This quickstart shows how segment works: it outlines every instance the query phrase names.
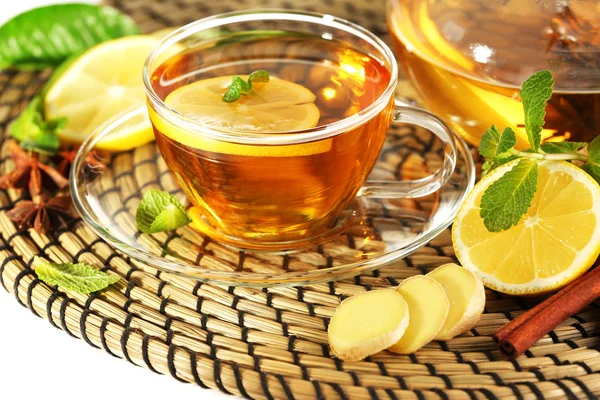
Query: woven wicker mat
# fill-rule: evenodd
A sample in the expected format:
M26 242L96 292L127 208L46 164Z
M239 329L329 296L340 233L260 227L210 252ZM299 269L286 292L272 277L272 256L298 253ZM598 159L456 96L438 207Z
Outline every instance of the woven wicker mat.
M16 191L0 192L0 283L21 304L67 333L111 354L158 373L173 375L175 379L249 398L408 399L559 398L591 398L600 393L600 312L597 304L585 309L552 332L516 361L505 361L495 347L490 335L500 326L534 304L536 300L506 297L488 290L485 315L473 330L448 342L433 342L416 354L403 356L381 353L357 363L345 363L330 356L326 336L328 319L343 298L377 287L393 286L400 280L454 260L449 230L406 259L378 271L349 280L300 288L249 289L220 287L180 278L134 262L116 252L99 238L80 220L50 236L18 230L4 214L23 194ZM332 13L355 21L381 35L386 35L383 0L319 1L233 0L208 1L192 0L117 0L113 4L133 16L145 31L182 24L212 14L253 7L293 7ZM38 281L31 267L39 256L59 262L78 260L104 266L123 277L119 283L97 295L87 296L64 292ZM43 84L50 71L38 74L8 70L0 73L0 131L5 137L7 123L14 118ZM1 173L6 173L12 166L3 145Z

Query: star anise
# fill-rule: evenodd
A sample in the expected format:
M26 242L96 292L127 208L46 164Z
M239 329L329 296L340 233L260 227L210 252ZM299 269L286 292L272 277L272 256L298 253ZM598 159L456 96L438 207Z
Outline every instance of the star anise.
M15 165L15 169L6 175L0 177L0 188L5 189L9 187L16 188L28 188L32 198L41 194L43 189L51 190L62 189L68 186L68 179L63 176L59 171L41 162L37 153L27 154L16 142L12 141L8 143L9 149L9 153Z
M59 196L50 199L46 194L37 196L32 200L24 200L19 202L14 208L7 212L7 216L18 225L19 229L28 228L32 227L39 233L46 233L53 229L56 229L65 224L74 217L70 211L71 199L69 195Z
M73 164L79 148L75 148L70 150L64 150L59 152L58 155L60 157L60 161L57 168L58 170L63 176L68 177L70 169ZM98 173L103 171L105 166L101 161L101 157L95 152L89 152L85 158L86 168L87 169L94 173Z

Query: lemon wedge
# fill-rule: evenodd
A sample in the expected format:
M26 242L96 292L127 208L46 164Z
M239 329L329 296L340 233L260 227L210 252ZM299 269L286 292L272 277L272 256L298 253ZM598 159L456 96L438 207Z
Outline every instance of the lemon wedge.
M455 253L464 267L479 275L487 287L500 292L519 295L535 295L560 288L578 277L590 268L600 252L600 187L597 182L581 169L565 161L545 161L539 163L539 174L537 190L530 208L518 224L505 231L491 233L485 228L479 206L484 192L491 184L517 164L516 160L494 170L476 185L460 208L453 226L452 236Z
M48 119L68 117L67 127L58 135L64 143L82 143L98 126L120 114L144 105L145 101L145 93L142 78L142 68L146 58L159 39L153 36L137 35L104 42L93 47L84 53L65 70L54 82L46 94L44 101L45 113ZM153 140L153 131L147 117L137 123L109 135L97 144L98 148L113 151L130 149Z
M191 118L201 124L219 130L253 133L281 133L309 129L316 126L320 117L320 111L314 103L316 97L310 90L298 84L285 80L271 77L269 81L264 83L254 83L254 95L244 95L237 101L229 103L223 101L222 96L232 82L233 76L223 76L203 80L178 88L166 97L165 104L178 112ZM213 140L194 132L184 129L161 118L154 110L150 109L150 117L155 127L161 132L173 140L191 147L212 152L237 155L277 157L310 155L329 151L331 147L331 139L299 144L270 146L266 145L245 145ZM246 81L249 76L239 76Z

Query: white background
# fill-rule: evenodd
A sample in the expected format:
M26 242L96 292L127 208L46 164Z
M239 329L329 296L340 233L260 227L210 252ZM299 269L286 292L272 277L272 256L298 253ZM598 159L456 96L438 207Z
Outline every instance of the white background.
M221 400L234 398L212 390L204 390L194 385L179 383L169 376L157 375L146 369L136 367L126 361L115 358L101 350L94 349L81 340L74 339L64 332L53 327L46 321L36 317L27 309L20 306L12 296L0 288L0 312L3 322L0 328L0 372L1 398L8 400L50 399L72 400L141 399L174 400L188 398L201 398L205 400ZM0 0L0 24L23 11L40 5L54 3L50 0ZM95 2L92 0L78 0L78 2Z

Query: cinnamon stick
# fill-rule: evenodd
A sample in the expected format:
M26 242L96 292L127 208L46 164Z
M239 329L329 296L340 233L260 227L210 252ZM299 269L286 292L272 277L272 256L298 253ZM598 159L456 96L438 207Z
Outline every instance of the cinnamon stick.
M575 288L585 279L589 279L596 274L600 274L600 268L596 268L588 273L581 276L560 291L545 300L529 310L523 313L513 320L497 330L492 337L497 344L501 344L512 332L521 326L534 316L536 315L549 305L561 299L565 295Z
M596 268L590 272L582 276L558 293L498 330L495 335L501 351L510 358L516 358L545 335L566 319L575 314L592 302L600 295L600 268Z

